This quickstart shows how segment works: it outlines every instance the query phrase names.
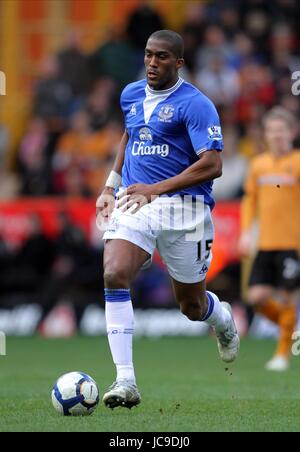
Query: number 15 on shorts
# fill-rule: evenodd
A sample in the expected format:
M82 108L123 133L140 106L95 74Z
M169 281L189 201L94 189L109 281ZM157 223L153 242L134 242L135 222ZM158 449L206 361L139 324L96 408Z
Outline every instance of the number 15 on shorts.
M213 242L213 240L202 240L197 243L197 261L201 261L209 259Z

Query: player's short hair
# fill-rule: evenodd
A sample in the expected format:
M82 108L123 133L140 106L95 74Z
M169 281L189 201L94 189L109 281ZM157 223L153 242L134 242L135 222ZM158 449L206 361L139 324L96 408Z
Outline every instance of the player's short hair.
M168 42L170 45L172 53L178 58L183 58L184 54L184 42L182 36L177 33L171 30L158 30L150 35L149 39L153 39L162 40Z
M263 126L265 127L267 122L270 120L278 119L282 120L287 124L289 128L293 129L296 125L296 119L294 115L288 110L281 106L275 106L266 113L263 118Z

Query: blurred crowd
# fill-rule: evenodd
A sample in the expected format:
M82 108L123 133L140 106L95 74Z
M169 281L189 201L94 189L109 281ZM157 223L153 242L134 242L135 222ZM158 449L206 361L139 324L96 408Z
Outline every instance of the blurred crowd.
M37 214L33 214L28 218L29 222L28 234L22 245L17 248L13 248L6 242L0 238L0 304L2 308L9 308L23 301L40 304L43 310L42 321L62 297L70 298L74 304L79 317L86 304L83 299L88 292L93 302L93 294L98 298L102 288L102 281L99 277L99 250L91 245L80 228L74 225L68 215L64 212L58 212L58 232L55 238L50 238L45 235L40 218Z
M103 185L115 156L124 125L119 105L119 96L126 84L144 77L143 60L144 49L148 36L158 29L168 28L163 18L149 2L142 2L129 18L126 30L110 30L109 35L90 55L82 51L79 31L70 31L67 42L56 55L47 55L41 63L39 76L34 85L32 95L32 110L17 150L13 168L8 167L9 131L0 123L0 199L7 199L19 195L38 197L47 195L96 197ZM185 44L185 67L181 74L183 78L199 87L216 105L221 117L225 145L223 177L215 183L214 193L217 200L231 200L241 197L249 159L264 150L261 123L262 114L275 104L284 106L299 118L300 112L299 98L291 94L291 74L300 69L300 3L296 0L247 0L241 1L226 0L194 3L187 5L183 26L176 31L182 34ZM69 275L79 274L82 281L90 270L91 280L99 278L90 269L96 258L86 244L82 253L77 250L84 242L79 242L72 251L67 251L61 235L55 247L50 247L56 254L48 253L49 245L35 239L36 265L30 276L23 271L34 258L26 259L26 246L18 257L7 257L4 243L0 242L0 262L9 274L1 275L1 287L15 281L16 271L25 277L21 284L41 283L41 279L32 276L35 271L44 273L43 266L51 266L53 278L50 282L52 289L47 291L54 298L59 283L67 284ZM33 218L33 230L39 229L38 220ZM71 267L68 252L76 261ZM45 306L53 302L44 299ZM48 258L40 260L40 253ZM85 268L82 262L89 262ZM295 146L299 145L299 135Z
M0 131L1 186L0 197L5 198L15 193L28 196L58 195L81 196L94 196L99 193L117 149L123 126L119 105L119 94L126 84L144 76L143 65L144 48L148 37L153 31L167 27L163 19L149 2L143 2L129 18L125 32L116 29L111 31L106 41L88 55L81 50L80 32L69 32L67 44L56 55L49 55L41 62L39 78L35 82L32 94L32 111L16 154L13 181L5 171L5 156L9 143L9 131L2 125ZM196 85L215 103L221 116L225 143L223 178L216 183L215 194L217 199L232 199L240 196L248 159L263 150L263 142L261 134L261 118L264 112L275 104L283 105L295 114L299 115L299 99L291 94L291 73L300 68L299 3L295 0L246 0L242 2L226 0L205 4L194 2L186 8L184 25L177 31L182 34L185 42L185 67L182 76Z

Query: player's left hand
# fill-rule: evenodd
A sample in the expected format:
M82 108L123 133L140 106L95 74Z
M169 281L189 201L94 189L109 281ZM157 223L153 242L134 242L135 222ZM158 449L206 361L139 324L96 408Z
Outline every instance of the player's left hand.
M138 183L130 186L119 194L118 193L117 198L116 207L119 208L123 212L130 209L130 211L132 214L136 212L143 206L151 202L157 198L158 194L156 191L154 184L146 184Z

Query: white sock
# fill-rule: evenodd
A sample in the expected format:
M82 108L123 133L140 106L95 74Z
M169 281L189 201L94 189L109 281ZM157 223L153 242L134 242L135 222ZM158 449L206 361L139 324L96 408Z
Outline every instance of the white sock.
M206 316L202 320L214 328L216 332L222 332L226 330L229 323L231 319L231 315L222 305L218 297L213 292L206 291L208 302L208 310Z
M134 321L134 317L132 304L130 296L130 291L127 289L105 289L105 307L108 339L113 360L117 370L117 380L123 379L127 379L131 381L135 384L135 376L132 355L132 345Z

